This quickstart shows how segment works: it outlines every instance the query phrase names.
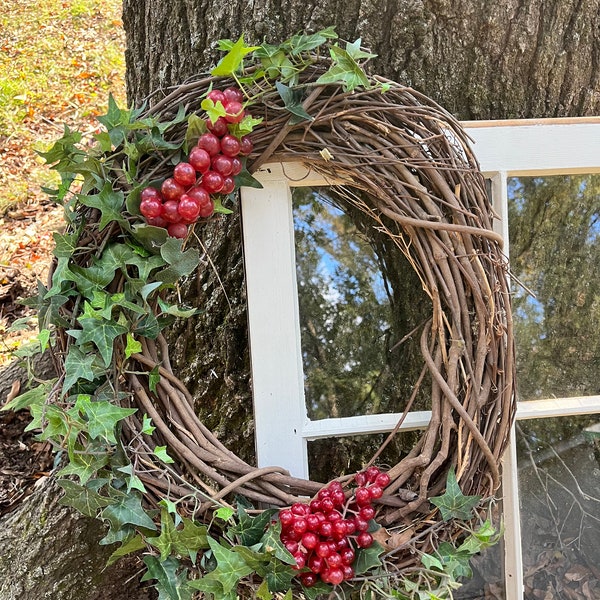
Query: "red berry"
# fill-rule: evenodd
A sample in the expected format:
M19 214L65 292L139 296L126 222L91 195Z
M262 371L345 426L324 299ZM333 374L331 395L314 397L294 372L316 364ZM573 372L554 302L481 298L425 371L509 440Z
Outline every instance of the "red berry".
M298 551L299 545L300 544L296 541L286 540L284 543L285 548L292 554L294 554Z
M175 223L170 223L167 228L167 233L168 231L169 236L176 238L182 239L186 237L188 233L188 227L185 223L177 222Z
M237 156L241 149L241 144L239 140L234 136L229 134L223 136L220 141L221 145L221 152L225 155L231 157Z
M365 473L364 472L360 472L355 475L354 479L357 485L357 486L362 487L367 484L367 478Z
M315 573L311 572L305 572L307 573L302 573L300 576L300 580L302 585L307 588L313 587L316 583L317 581L317 577Z
M175 166L173 173L173 177L178 183L187 188L195 184L196 180L196 170L190 163L186 162L181 162Z
M342 563L346 565L348 565L352 564L355 558L355 552L353 548L348 547L340 551L340 555L342 559Z
M344 571L340 568L333 568L329 570L327 577L327 581L333 585L337 585L341 584L344 580Z
M376 499L380 498L383 494L383 490L380 486L376 485L373 485L368 488L367 488L372 499Z
M306 516L309 512L309 508L306 504L298 502L296 502L291 506L291 510L294 515L302 516Z
M240 140L240 154L244 156L248 155L252 152L253 148L253 143L249 136L243 136Z
M372 545L374 540L371 534L365 531L363 531L357 536L356 541L357 545L361 548L367 548Z
M335 550L339 552L340 551L348 547L349 546L349 542L347 537L343 537L340 539L335 541Z
M161 188L161 192L165 200L177 201L183 194L185 192L185 188L173 178L167 178L162 184Z
M379 468L374 466L370 466L365 472L367 478L370 483L374 482L377 477L381 472Z
M221 102L223 105L226 101L226 97L223 91L217 89L213 89L209 92L208 92L206 97L211 100L212 100L215 105L217 102Z
M353 520L347 519L349 520L345 520L346 528L346 534L348 535L352 535L356 530L356 526L354 520Z
M244 99L243 92L239 88L235 87L227 87L223 92L224 97L227 102L232 101L236 101L242 103Z
M181 217L178 211L178 201L174 200L167 200L163 206L163 212L162 217L169 223L176 223L181 221Z
M209 119L207 122L207 127L210 132L221 138L229 133L228 122L224 117L219 117L213 124Z
M363 532L367 530L368 528L368 522L364 519L358 516L357 515L354 519L355 529L359 532Z
M306 558L305 554L300 551L297 552L293 554L293 556L296 561L296 566L293 566L294 569L300 570L304 568L306 563Z
M347 580L354 578L355 574L354 569L349 565L342 565L342 570L344 574L344 579Z
M199 217L202 218L208 218L213 215L214 211L214 203L213 201L209 199L208 203L204 204L201 205L200 210Z
M211 168L225 177L231 175L233 167L231 158L223 154L218 154L213 157L211 163Z
M322 501L322 500L329 499L331 495L329 489L327 488L322 488L318 493L317 495L318 499Z
M201 148L207 151L210 156L214 156L220 152L220 142L218 137L212 133L208 132L201 135L197 143L197 147Z
M215 171L207 171L202 177L202 184L206 191L211 194L220 192L223 187L224 183L224 179L222 175Z
M294 521L292 525L292 530L299 535L303 535L307 530L307 524L306 520L302 517L297 517Z
M390 483L391 480L389 475L386 473L380 473L375 480L375 484L383 488L387 487Z
M326 521L322 523L321 524L319 528L319 533L324 537L330 537L333 533L333 525L330 521Z
M327 563L330 568L337 568L341 566L342 564L342 556L337 552L335 552L325 559Z
M310 550L314 549L317 545L319 540L318 536L313 532L309 531L304 533L301 540L302 545L307 549Z
M289 509L284 509L279 512L279 519L281 523L284 528L291 525L292 524L294 520L294 516L291 510Z
M330 497L326 497L321 500L322 508L323 511L327 513L331 512L334 509L335 505L333 501Z
M191 197L198 201L200 205L208 204L211 200L209 193L201 186L196 186L189 189L186 194Z
M317 531L320 525L320 521L316 514L310 514L305 517L306 518L307 526L309 531L313 532Z
M191 151L188 160L195 170L200 173L204 173L209 170L211 162L211 158L209 153L205 149L195 146Z
M345 500L345 495L343 491L341 490L337 490L332 493L332 499L334 503L338 506L342 506L344 504Z
M333 524L342 520L343 518L339 511L335 510L328 512L326 516L327 520Z
M232 171L231 175L234 176L239 174L243 169L243 164L241 160L237 157L233 157L231 158L232 166Z
M321 557L314 553L309 556L308 563L308 568L314 573L318 573L322 570L325 565L325 560Z
M186 194L184 194L179 201L178 207L178 211L182 219L188 222L194 222L198 218L200 211L200 202L196 199Z
M152 217L147 219L147 223L152 226L164 228L166 228L168 224L166 220L161 216L157 217Z
M334 537L338 537L340 538L346 535L346 525L344 521L342 520L338 520L340 521L336 521L333 525L333 535Z
M368 505L360 508L359 512L359 516L363 519L367 521L372 520L375 514L375 510L372 506Z
M331 555L333 551L329 543L325 542L321 542L316 546L315 551L317 556L325 559Z
M143 216L147 218L151 218L158 217L162 215L163 209L162 201L157 198L148 198L141 201L140 206L140 211Z
M224 183L223 188L222 188L220 193L225 195L228 194L232 193L235 189L235 182L233 178L228 176L224 178Z
M141 203L145 200L157 200L161 203L163 199L161 193L156 188L148 186L141 191L140 197Z
M355 495L356 502L359 506L363 506L369 504L371 500L371 495L368 489L363 487L361 487L356 490Z
M227 102L224 106L226 112L225 119L230 123L239 123L245 116L245 112L242 103L238 101L232 100Z

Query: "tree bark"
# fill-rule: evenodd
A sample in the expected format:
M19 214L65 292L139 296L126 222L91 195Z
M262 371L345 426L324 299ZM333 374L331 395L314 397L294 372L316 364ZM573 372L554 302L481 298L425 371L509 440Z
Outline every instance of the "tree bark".
M461 119L487 119L600 115L600 0L500 0L494 3L477 0L288 0L218 1L208 0L124 0L124 24L127 36L127 83L130 103L140 104L154 90L176 85L208 69L217 56L216 40L237 37L243 32L248 42L277 41L301 31L315 31L334 24L341 38L352 41L359 37L378 57L372 64L373 71L423 92ZM175 325L171 339L177 353L173 360L196 399L200 415L228 446L250 461L253 453L253 429L241 238L238 216L217 219L202 235L210 262L183 286L182 294L203 309L199 319ZM149 598L134 580L128 584L124 573L136 573L136 564L103 572L103 562L112 550L97 545L103 534L100 525L73 514L57 504L58 489L49 484L35 491L19 510L0 520L0 595L4 600L51 598L55 600Z

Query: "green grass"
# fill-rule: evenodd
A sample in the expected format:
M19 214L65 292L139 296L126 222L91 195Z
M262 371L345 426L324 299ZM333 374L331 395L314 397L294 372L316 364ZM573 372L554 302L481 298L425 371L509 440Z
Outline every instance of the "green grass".
M125 102L124 79L124 36L120 19L121 0L40 0L36 2L25 0L0 0L0 165L0 184L3 190L0 200L0 215L10 204L38 198L40 185L45 185L49 174L34 151L47 149L60 134L65 124L77 129L91 131L95 126L93 117L105 111L110 91L121 105Z

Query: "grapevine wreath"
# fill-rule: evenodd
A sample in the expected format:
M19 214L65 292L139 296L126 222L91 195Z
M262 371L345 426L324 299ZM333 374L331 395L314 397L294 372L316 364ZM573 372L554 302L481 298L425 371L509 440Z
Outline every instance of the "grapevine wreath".
M514 354L506 263L482 176L463 130L451 115L417 91L364 72L361 65L372 56L355 44L337 44L333 30L298 36L278 46L221 42L227 53L211 74L150 97L148 109L120 110L112 100L91 150L70 130L44 157L61 173L61 186L52 193L64 204L69 227L59 235L50 286L40 291L40 344L52 346L60 378L12 402L12 407L30 405L36 426L68 456L61 472L66 502L106 521L110 528L104 543L121 542L114 558L142 549L148 573L164 598L189 598L196 589L215 599L299 593L309 597L352 589L395 590L396 597L417 598L424 588L443 597L469 569L464 559L497 540L489 504L500 484L499 466L514 414ZM240 185L257 185L251 174L268 162L298 162L356 192L339 194L370 218L373 227L389 236L411 263L433 305L431 317L419 333L423 367L413 395L398 411L406 415L423 380L430 379L431 421L412 450L389 469L377 468L377 455L360 473L325 483L294 478L276 465L257 469L226 448L195 414L193 398L170 365L168 344L160 331L175 318L189 315L165 291L199 268L199 252L194 243L204 220L226 212Z

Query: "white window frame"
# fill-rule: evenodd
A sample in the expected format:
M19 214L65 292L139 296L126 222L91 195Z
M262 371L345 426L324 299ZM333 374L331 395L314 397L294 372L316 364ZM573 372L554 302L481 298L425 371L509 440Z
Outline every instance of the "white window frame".
M366 415L310 421L305 406L295 261L294 233L290 187L333 185L334 181L328 180L297 163L274 163L263 166L255 175L264 189L243 188L241 198L251 354L257 460L259 466L279 465L297 477L308 477L307 442L321 438L388 432L396 426L401 414ZM505 250L508 254L507 179L512 176L540 176L600 172L600 117L583 118L471 122L463 123L482 171L491 181L494 206L501 219L495 225L506 241ZM523 598L523 577L516 455L513 430L503 466L503 507L505 527L505 577L507 598L514 600ZM517 420L600 413L600 395L575 398L552 399L517 403ZM431 414L427 411L409 413L401 426L402 431L426 428Z

